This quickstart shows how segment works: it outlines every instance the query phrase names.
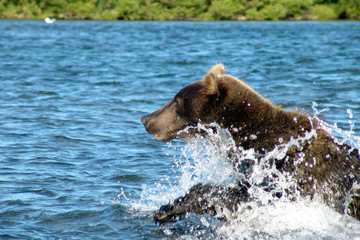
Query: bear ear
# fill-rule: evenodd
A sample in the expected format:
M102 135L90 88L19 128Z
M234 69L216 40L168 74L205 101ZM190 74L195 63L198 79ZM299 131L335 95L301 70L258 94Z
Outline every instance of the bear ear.
M218 91L218 86L217 77L212 72L208 72L204 77L203 79L204 85L204 87L206 94L213 95L217 94L219 90Z
M211 72L217 76L224 74L226 74L225 67L222 63L221 63L214 65L210 70L209 72Z

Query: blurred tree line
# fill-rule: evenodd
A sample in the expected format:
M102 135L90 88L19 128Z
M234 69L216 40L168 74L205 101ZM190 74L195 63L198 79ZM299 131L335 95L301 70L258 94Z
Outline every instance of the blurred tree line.
M322 20L351 19L360 20L360 0L0 0L0 18L5 19L42 19L49 16L59 19L80 19L103 20Z

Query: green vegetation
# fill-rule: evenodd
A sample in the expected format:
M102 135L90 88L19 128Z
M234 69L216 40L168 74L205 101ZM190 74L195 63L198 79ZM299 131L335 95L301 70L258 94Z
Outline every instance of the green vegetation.
M81 19L104 20L276 20L324 20L347 19L360 20L360 0L0 0L0 18L5 19L43 19L49 16L58 19Z

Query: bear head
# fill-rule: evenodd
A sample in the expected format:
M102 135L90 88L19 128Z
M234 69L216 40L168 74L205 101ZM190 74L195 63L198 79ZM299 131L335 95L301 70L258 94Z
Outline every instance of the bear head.
M193 83L185 87L177 93L173 99L172 99L158 110L148 115L142 117L142 122L149 133L159 140L166 141L176 138L182 138L186 139L192 135L188 132L186 133L182 131L187 127L195 126L200 122L203 124L214 122L216 113L215 102L219 100L219 92L217 80L220 75L225 74L224 66L221 64L217 64L204 76L202 80Z
M199 133L203 133L196 128L199 123L206 125L212 123L216 123L222 128L229 130L238 147L241 144L245 149L252 148L257 148L271 150L278 142L279 137L285 140L289 140L291 136L295 137L312 128L308 118L296 112L285 111L274 105L253 90L252 88L242 81L226 73L222 64L217 64L211 68L209 72L204 75L203 79L195 82L185 87L176 94L174 98L158 110L141 118L147 131L159 140L166 141L176 138L188 139Z

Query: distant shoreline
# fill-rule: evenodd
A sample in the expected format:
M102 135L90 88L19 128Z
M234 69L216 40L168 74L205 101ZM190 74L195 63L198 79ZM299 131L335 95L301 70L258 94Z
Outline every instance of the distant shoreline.
M0 19L17 20L42 20L48 17L58 20L100 20L147 21L218 21L222 20L231 21L299 21L360 20L360 0L355 0L351 1L345 0L284 0L270 1L248 0L135 0L69 0L49 1L45 0L27 1L8 0L0 2Z
M271 20L238 20L234 19L224 20L212 20L192 19L173 19L169 20L167 19L163 20L159 20L155 19L154 20L142 19L129 20L119 19L98 19L86 18L82 19L76 18L67 18L65 19L53 17L58 21L87 21L92 22L90 21L109 22L360 22L360 19L341 19L343 18L335 19L293 19ZM5 20L12 21L44 21L45 17L43 18L0 18L0 21L7 21Z
M277 23L294 22L319 22L317 23L326 22L360 22L360 19L343 19L321 20L276 20L278 21L270 20L115 20L93 19L56 19L56 22L78 22L76 21L83 22L81 21L88 22L122 22L126 23L135 22L159 22L163 23L170 22L168 23L174 22L172 23L180 22L199 23L204 22L202 23L221 22L236 22L241 23L241 22L245 23L260 22ZM30 19L0 18L0 21L35 21L40 22L45 20L43 19Z

